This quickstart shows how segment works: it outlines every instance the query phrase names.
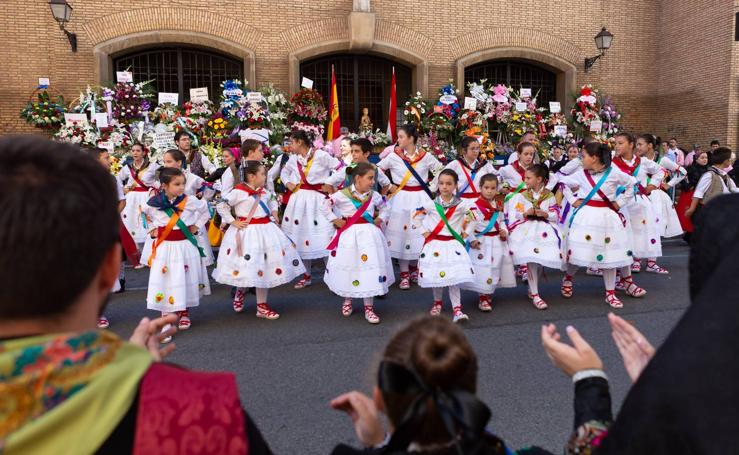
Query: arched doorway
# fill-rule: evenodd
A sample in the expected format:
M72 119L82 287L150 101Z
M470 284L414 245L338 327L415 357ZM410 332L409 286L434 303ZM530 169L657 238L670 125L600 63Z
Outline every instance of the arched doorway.
M394 66L396 74L396 88L397 104L400 111L412 89L412 71L409 67L387 59L371 55L336 54L300 62L300 78L306 77L314 81L314 88L321 93L327 105L329 100L331 79L331 66L335 68L337 83L337 89L342 126L346 126L352 131L357 131L364 107L369 108L369 114L375 129L385 130L387 124L392 72Z
M530 61L521 59L496 59L477 63L464 69L464 81L469 82L476 82L485 78L489 84L505 84L515 89L526 88L531 88L534 95L538 94L537 100L539 106L547 106L550 101L559 101L557 95L557 74L542 66Z
M210 99L217 102L221 91L220 84L227 79L239 79L243 81L244 73L244 61L207 49L172 45L153 49L141 49L114 57L113 62L114 71L132 70L134 82L152 80L152 85L156 92L164 92L179 93L180 104L189 100L190 88L207 87Z

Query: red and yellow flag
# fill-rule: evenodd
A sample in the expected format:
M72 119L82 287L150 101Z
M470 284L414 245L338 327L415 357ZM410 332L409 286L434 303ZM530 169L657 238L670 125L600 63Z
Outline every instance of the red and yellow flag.
M328 114L329 122L327 130L327 142L340 137L340 118L335 71L334 72L334 67L332 64L332 78L329 105L329 112Z

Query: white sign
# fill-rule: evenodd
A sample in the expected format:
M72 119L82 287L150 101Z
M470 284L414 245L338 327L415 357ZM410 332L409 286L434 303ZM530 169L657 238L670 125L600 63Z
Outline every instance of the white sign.
M132 72L126 71L118 71L117 70L116 75L117 82L122 83L129 83L133 82L133 77Z
M208 87L203 87L201 88L194 88L190 89L190 100L193 102L200 102L208 100Z
M516 102L515 105L515 110L519 112L525 112L527 109L527 103L521 102Z
M258 103L262 101L262 94L259 92L248 92L247 95L247 101L251 103Z
M93 119L93 120L98 128L105 128L109 126L108 117L107 113L103 112L101 113L95 113Z
M160 92L158 95L158 104L163 105L161 104L170 103L174 105L178 105L179 99L179 94L177 93Z
M592 120L590 124L590 132L593 132L600 133L602 129L602 121L600 120Z
M555 124L554 129L555 136L558 136L563 138L566 137L567 133L567 126L565 125L556 125Z
M464 109L467 110L476 110L477 108L477 99L469 97L465 97Z
M45 88L49 87L50 83L50 79L48 78L41 78L41 76L38 80L38 84L39 88Z
M87 115L84 113L65 113L64 116L66 125L70 126L74 123L81 125L87 125L88 123Z
M311 90L313 88L313 84L314 84L313 80L304 77L302 78L301 87Z
M454 95L446 94L448 95L443 95L440 97L440 101L442 104L449 105L456 103L458 99L455 95Z
M561 111L561 106L560 102L549 102L549 108L551 113L560 113Z
M114 149L114 145L112 142L108 141L104 142L98 142L97 147L105 149L109 151L109 153L113 153Z
M520 93L520 97L523 98L531 98L532 94L532 92L531 88L521 88Z
M231 89L227 90L224 90L223 93L224 97L238 97L242 95L243 91L240 89Z
M159 150L166 150L176 148L174 141L175 132L163 132L161 133L155 133L153 142L153 146Z

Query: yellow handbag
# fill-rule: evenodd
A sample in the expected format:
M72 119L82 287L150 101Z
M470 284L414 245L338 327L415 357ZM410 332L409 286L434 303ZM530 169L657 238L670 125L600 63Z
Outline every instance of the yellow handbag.
M209 241L212 247L216 247L220 246L224 235L222 230L220 229L221 219L217 212L215 212L209 223L208 229L207 233Z

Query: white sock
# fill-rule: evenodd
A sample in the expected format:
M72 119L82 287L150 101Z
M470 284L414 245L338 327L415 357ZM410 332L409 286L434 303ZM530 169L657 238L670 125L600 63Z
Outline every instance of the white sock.
M617 269L614 268L610 269L603 269L603 278L606 291L612 291L615 289L615 285L616 275Z
M569 264L567 264L566 273L569 276L574 276L578 270L579 267L575 265Z
M631 278L632 273L631 272L631 268L630 266L626 266L619 269L618 270L620 271L621 279L624 280Z
M306 271L305 274L309 276L311 276L311 271L312 259L303 259L302 261L304 265Z
M400 259L399 262L400 271L401 273L405 273L409 272L409 270L410 260L408 260Z
M373 308L373 297L365 297L367 298L363 298L363 303L365 308Z
M453 286L449 286L449 290L450 300L452 304L452 308L455 310L461 310L461 292L459 286L455 285Z
M267 303L268 291L270 290L267 288L256 288L256 300L258 304L261 303Z
M534 263L527 263L528 271L528 283L531 294L538 294L538 283L539 273L541 269L541 265Z

